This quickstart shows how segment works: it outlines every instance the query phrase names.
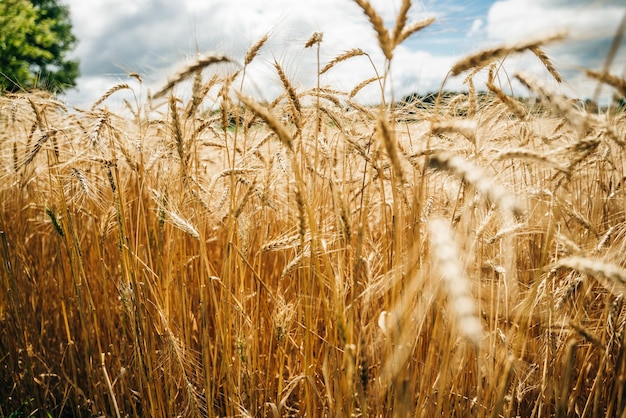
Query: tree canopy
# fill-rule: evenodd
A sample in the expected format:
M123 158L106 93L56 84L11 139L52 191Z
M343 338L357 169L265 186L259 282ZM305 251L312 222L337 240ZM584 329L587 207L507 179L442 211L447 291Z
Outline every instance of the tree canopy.
M76 43L76 39L72 32L72 27L67 6L59 4L57 0L1 0L0 5L0 91L13 91L35 89L43 89L55 92L61 92L75 85L75 81L78 76L78 61L67 58L67 53L72 50Z

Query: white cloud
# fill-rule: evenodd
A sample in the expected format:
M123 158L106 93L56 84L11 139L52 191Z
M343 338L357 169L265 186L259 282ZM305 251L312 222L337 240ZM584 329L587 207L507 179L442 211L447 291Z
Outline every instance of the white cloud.
M585 78L580 70L584 68L601 69L608 54L609 47L626 9L623 3L615 1L604 2L552 0L502 0L494 3L488 13L486 29L490 43L513 42L536 38L562 31L567 34L566 40L544 46L547 54L559 70L565 75L566 83L562 86L552 86L557 90L576 97L592 97L595 89L596 83ZM522 70L544 75L544 80L550 80L550 76L535 57L530 52L523 55L507 58L504 67L510 75ZM619 74L623 71L626 65L626 51L623 45L615 57L611 70ZM610 97L610 89L606 88L604 96L599 99L603 103L607 103Z
M304 89L315 85L316 54L311 50L304 50L305 41L315 32L322 32L324 36L321 51L322 64L351 48L361 48L371 55L379 71L383 71L383 58L370 22L357 5L351 1L319 0L312 2L294 2L290 0L268 0L262 3L250 0L216 0L209 2L197 0L184 0L184 7L167 0L143 0L129 4L123 0L104 0L90 3L79 0L69 0L75 31L80 43L74 55L80 58L83 75L79 80L79 91L67 93L68 101L83 98L93 101L111 86L123 79L126 72L135 71L144 73L144 79L154 87L165 82L166 77L173 74L185 58L194 54L196 46L202 52L212 51L225 54L241 62L247 49L263 35L269 32L270 38L260 54L247 71L245 91L271 98L280 92L280 83L273 65L275 60L283 66L293 84ZM373 76L374 72L368 60L363 56L342 64L342 72L333 72L324 78L324 82L349 90L363 80ZM396 80L412 80L418 72L401 70L416 67L425 80L434 80L428 68L430 59L415 63L407 62L420 58L418 54L401 53L395 57L395 66L403 75L397 75ZM393 25L402 0L376 0L371 2L388 26ZM424 19L424 13L418 6L410 11L410 19ZM425 89L427 83L420 83Z
M480 33L484 26L484 21L481 19L474 19L472 23L472 25L468 33L468 36L474 36Z
M68 100L91 103L112 86L127 79L125 73L135 71L142 74L147 87L157 88L197 51L225 54L241 62L247 49L268 32L270 39L247 71L244 92L270 99L281 92L281 85L273 65L275 60L280 62L294 86L303 89L315 86L316 50L304 50L304 43L316 30L324 34L320 52L322 65L350 48L361 48L371 56L379 71L384 71L384 61L371 23L353 1L319 0L314 1L268 0L262 2L251 0L185 0L181 2L170 0L101 0L94 2L66 0L69 5L79 46L73 54L81 60L81 75L78 91L68 92ZM580 37L574 43L545 48L556 64L571 70L593 62L588 55L601 50L595 42L612 35L625 9L617 0L602 7L579 0L572 7L569 0L502 0L494 3L486 16L475 14L465 18L467 4L460 1L447 2L443 11L435 1L414 2L409 18L415 22L433 14L442 17L431 32L416 35L419 42L411 41L399 47L394 56L392 79L396 97L416 90L421 93L438 90L452 64L466 54L491 44L518 40L563 28L569 29ZM321 78L323 84L348 91L360 82L375 75L366 57L358 57L339 65ZM392 27L402 0L370 0L387 25ZM543 69L532 56L506 60L511 65L517 62L523 68ZM357 96L364 101L377 100L379 94L373 86ZM462 78L456 77L446 81L446 88L460 90ZM625 64L623 52L615 62Z
M551 2L543 0L497 0L490 9L488 16L488 31L489 37L495 40L502 40L513 41L560 31L566 31L571 39L587 39L613 36L626 9L623 5L601 5L596 2L569 4L565 2Z

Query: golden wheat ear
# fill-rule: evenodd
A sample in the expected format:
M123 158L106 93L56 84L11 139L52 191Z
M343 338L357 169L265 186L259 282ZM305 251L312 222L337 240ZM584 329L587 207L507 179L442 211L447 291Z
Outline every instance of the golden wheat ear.
M91 110L92 111L93 111L108 98L113 94L118 91L126 89L130 89L130 85L123 83L125 84L119 84L112 87L92 105Z
M323 33L319 32L314 32L305 44L305 49L313 47L313 46L321 43L323 39Z
M455 64L450 71L452 75L456 76L468 70L483 68L495 61L511 54L535 49L535 54L542 51L537 49L541 46L551 42L554 42L565 38L565 33L559 33L534 40L520 42L515 44L503 45L488 49L482 50L476 53L470 55Z
M337 56L327 63L320 71L320 75L325 73L337 64L341 62L345 61L353 57L364 55L366 55L364 51L359 48L355 48Z
M434 219L429 222L429 234L432 246L432 251L442 278L444 289L448 296L448 305L454 313L458 332L476 347L480 347L484 335L482 323L478 315L478 309L471 290L472 283L465 273L458 248L448 222L442 219Z
M376 33L379 45L387 60L391 60L393 56L393 52L394 46L389 32L384 25L382 17L378 14L371 4L366 0L354 0L361 8L363 12L367 17L372 25L373 28Z
M574 270L600 280L602 284L611 292L618 296L626 291L626 270L615 264L599 260L582 257L572 256L574 257L564 258L558 261L554 268L565 268Z
M626 78L620 77L610 73L605 72L601 72L587 69L585 72L588 77L595 79L599 81L607 84L615 88L619 93L622 97L626 98Z
M495 182L494 179L487 175L483 169L459 156L446 152L431 155L429 159L429 166L435 169L448 171L453 174L466 183L472 186L490 201L497 204L506 211L511 213L517 217L523 217L526 212L522 204L518 201L514 195Z
M174 86L183 81L193 74L211 65L218 63L223 63L232 62L232 60L226 56L222 55L201 54L192 62L180 70L160 89L156 93L152 95L152 99L157 99L163 96L173 88Z
M254 44L250 48L247 52L244 59L244 66L246 66L250 64L258 54L260 50L265 44L269 38L269 34L266 34L262 37Z

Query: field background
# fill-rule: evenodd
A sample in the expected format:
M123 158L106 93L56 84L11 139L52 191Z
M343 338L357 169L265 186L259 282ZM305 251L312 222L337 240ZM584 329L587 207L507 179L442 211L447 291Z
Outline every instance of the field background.
M116 85L89 109L70 109L44 92L0 96L0 281L0 415L81 416L621 416L626 406L624 343L625 172L626 118L622 108L594 109L554 93L537 74L507 74L498 66L509 54L534 54L557 83L561 77L541 48L554 37L481 51L452 67L450 75L466 77L469 93L441 95L432 102L396 103L381 92L381 105L366 108L352 100L360 87L377 82L383 92L391 74L388 66L348 93L321 86L305 92L293 87L278 61L274 67L285 92L270 104L239 94L246 68L267 39L260 39L233 71L212 70L232 58L202 55L146 100L129 101L119 113L107 109L107 98L130 85ZM358 1L372 24L389 65L396 45L433 21L407 23L400 11L395 28L386 28L366 1ZM625 98L626 81L610 74L587 72L616 91L616 103ZM366 54L354 49L319 67L319 73L341 70L340 63ZM528 87L528 100L505 94L512 77ZM321 36L314 34L305 47L324 48ZM486 85L474 85L476 74L488 75ZM182 85L190 94L173 94Z

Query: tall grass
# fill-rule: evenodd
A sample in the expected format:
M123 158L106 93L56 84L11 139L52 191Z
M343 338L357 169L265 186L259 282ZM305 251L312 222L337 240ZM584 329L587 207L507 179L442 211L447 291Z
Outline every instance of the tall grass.
M74 416L619 416L626 407L623 294L626 239L624 138L626 121L623 113L591 114L524 74L516 76L539 97L535 108L505 94L489 64L511 53L535 53L553 74L559 74L540 48L544 41L523 42L473 54L454 67L455 74L470 70L471 94L439 100L434 108L389 103L382 95L380 107L364 107L352 102L352 94L323 87L323 75L345 59L365 59L363 50L350 50L326 64L318 62L319 84L312 91L298 91L277 61L274 67L285 93L269 104L241 94L246 68L266 42L267 36L252 46L240 68L219 64L237 60L221 56L202 56L179 72L148 103L128 104L130 112L116 114L103 106L109 96L132 88L124 83L110 90L88 110L70 110L48 95L37 93L0 96L0 284L0 416L22 409L37 415ZM388 61L363 83L379 82L384 93L396 45L433 21L407 23L410 1L405 1L393 29L389 31L369 2L358 0ZM193 76L193 90L189 102L172 95L173 87ZM490 72L486 95L476 95L472 78L479 71ZM589 73L622 92L623 79ZM315 34L306 46L324 49L322 34ZM213 103L221 103L217 112L205 110Z

